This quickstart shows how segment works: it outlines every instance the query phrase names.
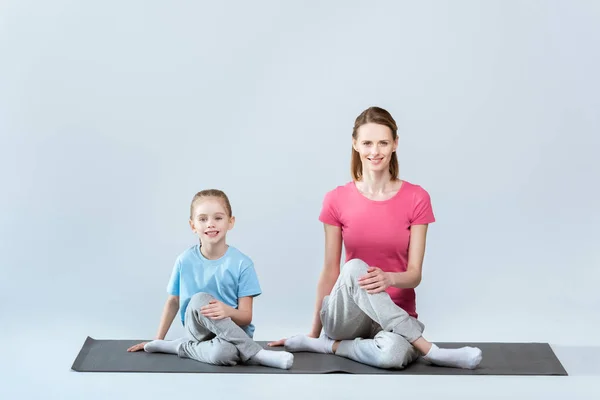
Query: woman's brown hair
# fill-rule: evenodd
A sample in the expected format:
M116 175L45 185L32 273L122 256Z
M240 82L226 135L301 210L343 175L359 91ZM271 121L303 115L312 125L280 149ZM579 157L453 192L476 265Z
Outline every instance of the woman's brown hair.
M353 130L352 137L356 140L358 137L358 129L363 125L369 123L373 123L387 126L392 131L392 137L394 141L397 139L397 126L395 121L388 111L379 107L370 107L365 110L356 118ZM352 148L351 165L351 172L352 176L355 181L360 181L362 177L362 162L358 152ZM392 180L398 179L399 173L399 166L396 151L394 151L392 155L389 167L389 171L391 175Z

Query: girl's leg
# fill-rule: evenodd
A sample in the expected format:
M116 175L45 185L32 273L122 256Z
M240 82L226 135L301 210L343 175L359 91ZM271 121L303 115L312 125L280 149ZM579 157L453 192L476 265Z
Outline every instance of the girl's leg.
M217 340L216 347L220 350L224 343L228 343L224 351L227 355L231 355L231 346L236 349L239 354L239 360L244 363L255 364L284 369L289 369L293 362L293 354L286 352L265 350L251 338L236 324L229 318L214 320L204 316L200 313L200 308L208 304L214 297L205 293L198 293L192 297L186 310L185 324L188 335L197 341L183 343L178 351L180 355L192 358L196 355L202 354L206 351L207 345L200 341L206 338L207 332L214 334Z
M205 293L197 293L191 298L186 310L185 317L185 328L189 337L196 342L200 342L205 340L210 336L215 336L228 342L233 345L238 349L241 361L245 361L251 358L263 348L256 343L236 324L229 318L218 320L213 320L201 314L200 308L208 304L214 298L210 295Z
M220 338L216 337L214 333L202 326L197 324L191 324L186 321L185 327L186 333L186 337L168 341L166 340L155 340L145 345L144 350L147 352L159 352L173 354L177 355L183 358L189 358L201 362L214 365L234 366L240 361L240 356L237 348L232 344Z
M145 352L160 352L176 354L183 358L189 358L210 364L223 365L234 365L240 362L284 369L289 369L293 363L293 354L286 352L265 350L251 339L242 329L229 318L218 320L213 320L201 314L200 308L209 304L213 297L205 293L198 293L191 298L186 310L185 325L187 337L171 341L155 340L145 345Z
M178 350L178 355L183 358L189 358L201 362L214 365L232 366L237 364L240 360L238 349L232 344L222 339L216 337L212 339L203 341L190 341L188 340L181 345Z
M200 362L215 365L236 365L240 359L238 351L234 345L219 338L216 338L214 334L207 329L201 329L201 327L196 327L190 331L188 323L185 325L187 337L168 341L166 340L155 340L146 344L144 348L145 352L159 352L179 355L180 357L193 359Z

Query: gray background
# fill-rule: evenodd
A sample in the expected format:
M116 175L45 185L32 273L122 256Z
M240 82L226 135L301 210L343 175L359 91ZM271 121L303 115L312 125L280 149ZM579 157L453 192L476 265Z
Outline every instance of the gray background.
M476 398L517 393L549 398L586 397L597 391L599 307L598 201L600 78L600 3L592 1L285 2L97 1L20 1L0 2L0 269L2 358L0 394L16 398L117 398L138 395L148 398L200 395L204 398L299 396L357 398L402 392ZM418 309L431 341L545 341L554 345L574 377L535 379L479 377L226 376L79 374L68 370L86 336L102 339L152 338L155 333L166 294L165 288L176 255L196 241L187 224L189 202L196 191L217 186L229 194L238 224L227 239L254 259L264 293L255 301L256 340L271 340L310 329L316 285L323 258L323 229L317 218L325 192L349 180L350 133L355 116L371 104L389 109L400 125L399 155L402 178L421 185L431 194L437 221L430 229L423 282L418 289ZM183 332L177 321L168 338Z

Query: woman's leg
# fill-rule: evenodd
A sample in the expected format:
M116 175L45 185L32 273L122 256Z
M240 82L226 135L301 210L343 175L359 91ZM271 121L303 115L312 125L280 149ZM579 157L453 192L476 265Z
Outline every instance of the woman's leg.
M368 365L380 368L391 369L401 369L419 358L419 353L408 341L398 334L381 330L376 333L372 339L357 338L353 340L344 340L340 342L335 354Z
M422 337L423 325L394 303L386 292L370 294L360 287L358 279L367 274L368 265L361 260L356 259L348 261L343 267L340 275L329 296L324 299L321 315L324 334L337 341L332 344L332 352L337 353L340 347L348 353L348 344L339 341L370 337L358 334L357 329L362 328L365 317L372 320L386 332L391 332L401 337L424 355L426 360L439 365L452 366L466 368L474 368L481 360L481 351L475 348L467 347L459 349L440 349L426 340ZM297 348L303 349L312 348L321 348L322 344L316 347L316 343L325 343L329 349L329 343L326 338L312 339L304 337L296 337L286 340L286 349L293 351ZM373 344L365 340L365 346L372 348Z
M355 294L363 298L373 296L375 301L380 300L380 296L357 292L362 289L355 283L362 274L362 260L352 260L344 265L338 278L329 295L324 297L320 313L323 330L321 337L317 338L311 338L304 335L298 335L288 338L285 342L285 349L293 352L304 351L326 353L335 353L340 340L353 340L357 338L368 338L372 337L373 322L377 317L374 312L366 313L362 304L366 302L358 299ZM420 336L420 332L414 335ZM369 306L371 312L373 307Z
M358 279L367 274L368 265L361 260L355 259L349 261L342 267L340 275L330 294L324 303L321 315L324 332L334 340L355 339L354 319L358 318L362 319L367 318L381 327L383 331L395 333L403 337L411 344L422 336L423 326L414 318L394 303L386 292L370 294L358 285Z

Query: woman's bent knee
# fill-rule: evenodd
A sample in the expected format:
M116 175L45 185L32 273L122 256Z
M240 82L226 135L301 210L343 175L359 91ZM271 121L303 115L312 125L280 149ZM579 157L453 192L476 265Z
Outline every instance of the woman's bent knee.
M360 259L351 259L343 265L340 275L351 278L358 278L364 276L367 272L368 267L369 267L367 263Z
M396 334L389 332L381 332L374 338L377 350L376 352L375 363L377 367L385 369L401 369L405 367L414 360L414 350L411 344L402 337Z

